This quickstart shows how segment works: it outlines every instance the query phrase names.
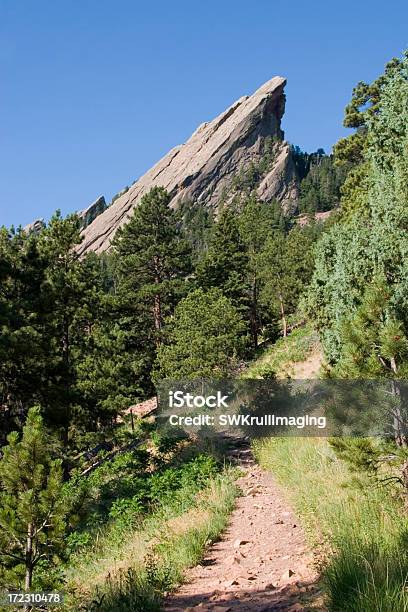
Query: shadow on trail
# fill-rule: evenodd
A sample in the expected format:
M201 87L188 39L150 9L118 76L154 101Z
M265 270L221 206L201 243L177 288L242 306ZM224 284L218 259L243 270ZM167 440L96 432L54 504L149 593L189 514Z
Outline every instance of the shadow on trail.
M322 598L318 583L304 582L299 582L277 589L268 589L244 588L231 592L226 591L221 588L208 593L197 593L193 595L184 596L175 594L171 597L171 603L163 601L163 609L167 612L179 612L184 610L202 612L212 611L223 612L236 611L243 612L292 611L322 611L327 610L320 601Z

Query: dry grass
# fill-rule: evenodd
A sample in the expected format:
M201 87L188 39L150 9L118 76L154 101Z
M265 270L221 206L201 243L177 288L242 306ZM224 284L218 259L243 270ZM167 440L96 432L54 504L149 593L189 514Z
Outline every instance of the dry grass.
M196 505L179 516L166 516L165 512L160 512L148 518L142 529L129 534L127 541L120 546L112 548L109 543L102 544L99 548L101 555L85 559L72 570L70 578L69 589L73 594L68 605L69 610L77 610L86 602L87 610L132 610L133 612L159 609L160 598L163 591L173 588L183 580L183 570L198 562L208 543L217 537L225 526L238 491L234 481L237 473L227 470L211 482L205 490L196 495Z
M273 346L266 348L258 358L252 361L246 370L241 375L242 378L262 378L264 372L270 370L274 372L278 378L317 378L322 357L321 350L317 334L308 326L293 330L287 338L282 338L276 342ZM309 365L308 369L300 371L299 366L303 362Z
M356 476L349 471L346 464L336 456L326 440L301 438L276 438L259 443L254 450L260 463L264 468L271 470L297 512L302 517L311 541L317 546L322 559L323 580L326 586L329 610L347 612L408 612L408 558L406 552L408 537L408 523L401 499L392 488L375 486L362 477L356 483Z

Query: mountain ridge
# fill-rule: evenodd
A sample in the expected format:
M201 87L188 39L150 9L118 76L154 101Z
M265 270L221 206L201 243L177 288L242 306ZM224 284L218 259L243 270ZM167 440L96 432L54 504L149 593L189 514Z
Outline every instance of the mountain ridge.
M90 251L101 252L107 250L118 228L127 221L144 194L154 186L163 186L171 195L171 206L175 207L186 201L198 202L207 207L215 209L221 201L228 203L240 190L239 181L250 183L244 173L255 173L258 181L255 190L259 198L265 201L278 199L286 213L295 211L298 192L298 181L289 145L284 139L281 122L285 107L284 89L287 79L277 76L266 82L251 95L241 97L211 121L202 123L185 143L174 147L149 170L92 221L83 231L83 241L78 249L81 254ZM269 159L269 168L264 162Z

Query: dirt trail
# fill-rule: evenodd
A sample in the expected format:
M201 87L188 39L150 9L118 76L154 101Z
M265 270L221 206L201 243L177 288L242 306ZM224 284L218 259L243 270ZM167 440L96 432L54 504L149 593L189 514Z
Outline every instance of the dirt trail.
M243 492L231 516L229 525L221 540L211 546L201 564L188 571L185 583L176 593L169 596L165 602L164 609L172 612L189 610L223 612L238 610L242 612L313 610L325 610L319 602L319 590L316 582L318 575L313 566L313 558L306 544L304 533L295 516L282 497L271 475L258 467L253 460L249 449L235 451L244 470L244 474L237 482Z
M242 467L244 474L237 482L242 491L242 496L238 498L236 507L230 518L229 526L220 540L209 548L201 564L189 570L186 576L186 583L166 599L163 608L169 612L187 611L191 610L221 612L235 611L246 612L326 610L317 582L318 574L314 566L313 554L307 544L304 532L292 510L284 499L271 474L263 470L256 464L248 447L239 445L230 454L232 459ZM322 359L321 351L315 348L305 361L294 364L295 378L317 378Z
M322 365L323 357L321 349L317 345L313 350L305 361L297 362L292 365L290 374L293 379L313 379L318 378L320 369Z

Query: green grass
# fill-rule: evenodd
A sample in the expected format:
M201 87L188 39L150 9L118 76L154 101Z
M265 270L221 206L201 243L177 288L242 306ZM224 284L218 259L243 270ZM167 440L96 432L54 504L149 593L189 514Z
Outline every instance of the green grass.
M379 487L360 479L358 484L344 462L337 458L326 440L299 438L295 439L281 438L256 443L255 452L261 466L272 471L305 525L310 541L318 547L322 558L322 579L326 590L329 610L349 612L408 612L408 519L400 496L390 487Z
M286 376L290 371L291 365L297 362L304 361L313 349L318 346L318 336L309 325L297 328L290 333L287 338L280 338L276 343L260 352L260 356L252 361L246 370L242 373L241 378L259 378L263 377L265 372L272 371L279 377Z
M162 595L182 582L184 569L198 563L208 543L216 539L224 528L238 492L235 482L236 470L225 469L220 473L209 477L201 490L190 481L171 494L172 485L169 481L169 494L166 498L166 502L144 520L139 526L125 527L121 524L118 530L113 523L101 536L91 549L79 554L67 570L69 596L66 610L131 611L135 612L159 610Z

